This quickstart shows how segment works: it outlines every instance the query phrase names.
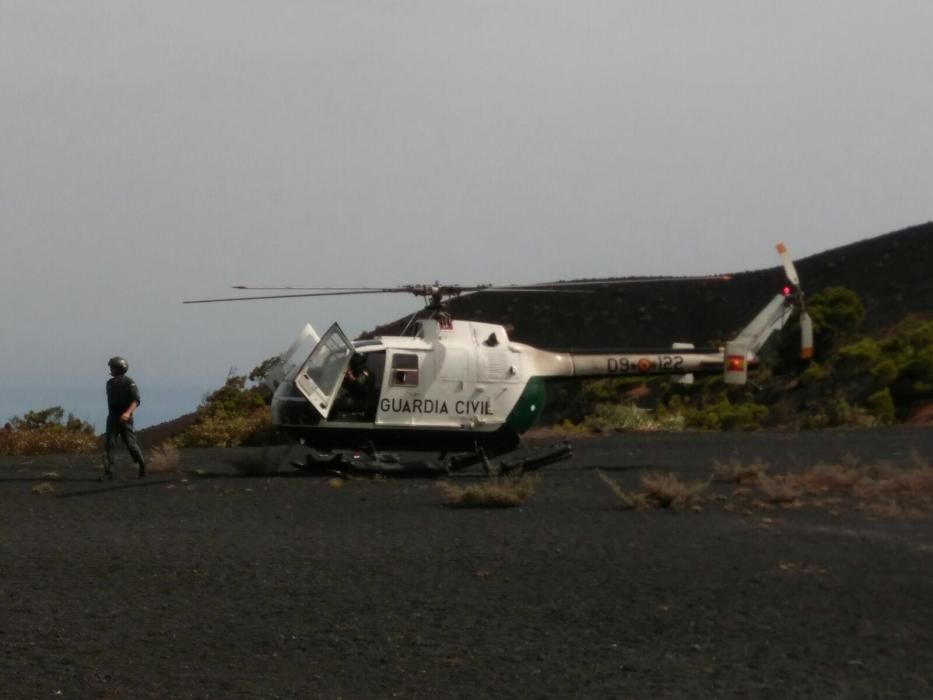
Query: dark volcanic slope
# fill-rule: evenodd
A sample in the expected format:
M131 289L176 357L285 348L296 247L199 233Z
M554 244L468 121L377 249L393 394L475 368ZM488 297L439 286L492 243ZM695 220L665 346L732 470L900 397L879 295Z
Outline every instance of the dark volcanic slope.
M667 346L675 340L701 345L735 335L785 283L781 267L766 270L738 273L728 282L689 280L608 287L594 280L593 294L575 295L483 293L452 301L449 308L456 318L512 324L511 338L540 347L633 347ZM844 286L856 291L866 306L865 330L876 330L899 320L907 313L933 313L933 222L823 252L796 262L805 290L811 294L829 286ZM392 332L396 324L379 329L376 334Z

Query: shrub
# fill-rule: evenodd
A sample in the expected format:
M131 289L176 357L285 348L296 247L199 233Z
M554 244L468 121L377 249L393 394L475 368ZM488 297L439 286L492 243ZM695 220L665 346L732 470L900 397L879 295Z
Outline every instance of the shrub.
M863 372L878 364L882 358L882 350L875 341L866 337L843 347L838 352L836 358L836 366L845 371L852 373Z
M807 310L813 322L814 330L814 346L815 358L822 363L828 358L839 340L856 329L863 320L865 315L864 305L854 292L844 287L829 287L810 297L807 302ZM786 370L799 371L799 317L795 314L793 321L786 325L780 337L778 353L780 357L780 367Z
M756 458L751 464L745 464L735 459L725 463L714 460L713 480L719 482L743 483L756 481L758 477L765 474L769 468L769 465Z
M709 430L725 429L730 430L755 430L761 428L763 421L767 418L769 411L766 406L750 402L744 403L732 404L726 396L721 396L718 401L703 408L685 410L684 415L687 427Z
M792 477L794 481L811 493L822 493L828 491L851 489L859 480L862 472L858 468L851 466L828 464L818 464L803 472Z
M876 420L861 407L851 405L845 398L835 397L828 400L825 404L825 413L828 425L832 427L870 427L876 424Z
M641 475L641 481L647 492L649 497L661 507L676 510L682 510L698 502L700 494L708 488L710 482L682 482L674 475L670 473L665 474L652 471Z
M894 423L896 419L896 414L894 401L890 391L887 387L869 396L867 403L869 409L871 413L879 422L887 424Z
M268 410L263 407L245 415L211 415L201 416L176 439L178 447L235 447L256 444L272 432L271 417Z
M812 361L805 370L801 373L800 380L802 384L812 384L817 383L825 379L828 374L826 370L823 366L815 361Z
M644 491L639 493L626 492L613 480L601 472L597 472L598 477L606 484L617 498L620 508L631 510L645 510L655 508L661 508L679 511L695 505L699 502L701 493L709 486L709 482L683 482L671 473L664 474L651 471L642 474L640 478Z
M444 494L448 500L447 505L456 508L505 508L518 506L534 494L539 482L538 477L531 475L497 478L466 486L459 486L446 482L439 483L438 487Z
M22 417L15 417L10 422L10 430L3 430L3 442L2 449L9 454L18 455L35 455L55 453L71 454L94 451L99 445L92 425L69 414L65 418L65 412L61 407L55 406L44 409L26 412Z
M772 503L785 504L795 503L802 493L802 488L792 481L780 476L772 477L762 473L757 479L756 486L766 502Z
M198 408L195 420L175 441L178 447L230 447L260 444L271 439L273 435L271 416L262 392L255 388L246 388L246 377L230 377L223 387L210 394Z
M40 495L51 495L55 494L57 490L54 484L50 482L46 481L35 485L31 489L32 493Z
M653 505L647 493L626 492L617 482L606 475L601 471L596 470L597 475L610 490L617 499L617 505L620 509L627 510L637 510L641 511L651 509Z
M888 385L896 379L899 373L898 367L895 361L886 357L870 368L870 372L882 385Z
M594 413L586 417L580 425L591 432L632 431L647 432L665 430L679 430L683 428L685 422L681 416L671 415L654 415L649 411L632 405L603 403L595 406Z
M147 460L148 470L153 473L168 473L177 471L180 463L180 456L178 448L173 443L164 443L151 450Z
M647 385L653 382L655 378L646 378L642 376L630 376L602 379L584 380L579 395L579 400L587 406L591 406L600 403L618 403L645 393L649 391Z
M864 320L865 314L864 306L857 294L848 288L840 286L827 287L811 297L807 303L807 310L814 322L814 326L817 331L838 333L852 331Z

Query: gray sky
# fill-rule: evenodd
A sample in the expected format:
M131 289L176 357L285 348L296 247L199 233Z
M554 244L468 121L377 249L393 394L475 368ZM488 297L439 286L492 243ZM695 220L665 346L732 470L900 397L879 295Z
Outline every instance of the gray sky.
M246 371L287 346L307 319L321 331L336 318L351 335L418 308L415 298L316 300L182 306L181 299L225 295L232 284L381 285L434 281L505 284L585 277L726 272L774 266L774 242L784 240L799 257L932 219L933 196L933 2L915 1L556 2L549 0L382 2L165 2L0 0L0 297L3 321L0 390L5 386L104 381L108 356L124 354L141 384L166 381L220 384L232 365Z

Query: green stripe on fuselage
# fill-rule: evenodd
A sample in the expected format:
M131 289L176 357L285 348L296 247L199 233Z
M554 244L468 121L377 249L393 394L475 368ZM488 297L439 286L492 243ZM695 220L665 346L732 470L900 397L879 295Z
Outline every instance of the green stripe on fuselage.
M506 425L517 434L524 433L536 422L544 407L546 392L544 379L540 377L533 377L527 383L521 396L506 420Z

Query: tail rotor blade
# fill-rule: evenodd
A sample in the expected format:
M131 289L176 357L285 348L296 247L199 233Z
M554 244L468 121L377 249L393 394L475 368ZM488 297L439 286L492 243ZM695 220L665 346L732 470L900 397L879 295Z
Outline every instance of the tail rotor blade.
M813 324L812 319L806 311L802 311L800 315L801 343L800 357L805 360L809 360L813 358L814 347L813 330Z
M793 261L786 247L783 243L778 243L776 247L777 251L781 258L787 278L795 287L800 287L800 281Z

